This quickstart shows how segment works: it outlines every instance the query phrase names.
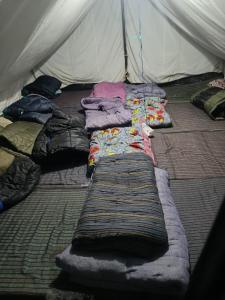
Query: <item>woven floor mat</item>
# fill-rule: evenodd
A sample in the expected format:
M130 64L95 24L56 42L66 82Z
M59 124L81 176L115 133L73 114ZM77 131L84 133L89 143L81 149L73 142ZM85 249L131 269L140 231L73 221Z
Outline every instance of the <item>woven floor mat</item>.
M155 132L176 132L199 131L206 131L221 130L225 130L225 120L216 121L212 120L204 111L196 107L190 103L178 103L174 104L169 102L166 107L166 111L169 113L172 119L173 126L172 128L156 129Z
M220 178L202 179L178 180L171 180L170 184L174 199L181 218L182 223L185 229L189 245L190 260L192 269L195 265L203 247L219 208L225 195L225 176Z
M175 133L167 133L155 134L155 136L152 140L153 147L157 162L159 167L168 171L171 179L180 179L203 178L225 176L225 131L218 131L214 132L197 132Z
M62 168L57 169L46 172L42 174L39 183L39 185L72 185L83 186L88 185L89 181L89 180L86 176L87 170L87 166L85 165L81 165L79 166L65 166Z
M17 294L43 295L51 289L53 283L57 278L60 272L55 263L55 256L63 250L71 241L80 213L86 194L86 189L78 189L54 187L54 189L48 189L38 188L22 202L1 214L0 221L0 295Z

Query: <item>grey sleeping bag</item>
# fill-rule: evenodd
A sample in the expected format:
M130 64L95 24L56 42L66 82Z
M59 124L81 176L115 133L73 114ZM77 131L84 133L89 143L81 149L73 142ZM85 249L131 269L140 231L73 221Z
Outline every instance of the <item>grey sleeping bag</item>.
M77 253L71 252L71 245L66 248L63 253L56 256L56 264L65 271L70 273L70 279L78 283L89 286L125 290L148 292L159 294L183 294L187 287L189 280L189 260L186 236L173 200L168 184L168 175L166 171L155 168L155 172L158 190L163 209L169 244L169 248L164 255L152 261L147 258L139 258L129 255L123 256L117 252L108 253L78 252Z

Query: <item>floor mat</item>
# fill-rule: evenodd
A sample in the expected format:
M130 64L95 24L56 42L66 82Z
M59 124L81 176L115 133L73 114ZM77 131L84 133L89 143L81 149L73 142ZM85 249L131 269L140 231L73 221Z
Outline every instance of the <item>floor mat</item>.
M58 276L60 271L55 264L55 256L63 250L71 241L74 231L86 194L86 189L62 188L55 186L54 189L38 188L29 196L23 201L0 215L0 295L15 294L15 293L35 295L45 294L50 288L50 286Z
M162 86L165 91L166 91L167 99L172 102L190 102L191 96L197 92L205 88L207 88L209 82L214 79L217 78L221 78L221 75L218 75L213 77L202 81L190 83L182 84L176 84L168 86Z
M224 135L225 131L218 131L212 132L195 132L167 133L155 134L155 136L152 140L152 143L157 162L159 167L168 171L170 179L180 179L203 178L225 176L225 140Z
M155 130L155 132L176 132L199 131L204 131L221 130L225 130L225 120L216 121L212 120L204 111L196 107L190 103L177 103L175 104L169 103L166 107L167 112L170 114L172 120L173 126L172 128L160 129Z
M225 195L225 177L220 178L181 180L171 180L170 183L171 188L177 208L179 212L182 223L185 229L189 245L190 260L192 269L192 271L198 259L216 215Z
M40 178L39 185L69 185L84 186L88 185L90 180L86 176L87 170L87 166L85 165L82 165L78 166L64 166L64 168L52 170L48 172L43 173Z

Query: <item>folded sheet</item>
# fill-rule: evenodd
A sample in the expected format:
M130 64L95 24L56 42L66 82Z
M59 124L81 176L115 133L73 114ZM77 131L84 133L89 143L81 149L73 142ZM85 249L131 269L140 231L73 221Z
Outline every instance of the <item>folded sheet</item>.
M164 255L154 260L129 255L123 256L117 252L106 253L104 252L99 253L90 251L73 251L71 245L67 247L63 253L59 254L56 258L56 262L59 267L70 274L70 280L74 281L87 286L114 289L148 292L167 295L172 294L184 294L188 284L189 278L189 260L186 236L173 200L168 184L168 174L163 170L155 168L156 181L160 199L164 213L166 228L168 235L169 248Z

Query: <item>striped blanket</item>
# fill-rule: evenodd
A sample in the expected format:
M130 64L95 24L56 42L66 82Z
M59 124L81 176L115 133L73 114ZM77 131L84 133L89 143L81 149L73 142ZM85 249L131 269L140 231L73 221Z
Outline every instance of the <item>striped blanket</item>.
M203 109L211 118L215 120L220 119L224 119L225 117L225 91L222 89L218 87L211 87L200 91L193 95L191 99L192 104L193 104L201 109Z
M142 153L130 153L101 158L97 165L89 191L73 240L73 246L75 249L98 250L118 250L124 252L129 252L139 256L156 257L165 252L168 246L167 233L165 228L164 217L157 190L153 164L148 156Z

